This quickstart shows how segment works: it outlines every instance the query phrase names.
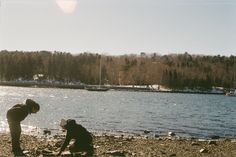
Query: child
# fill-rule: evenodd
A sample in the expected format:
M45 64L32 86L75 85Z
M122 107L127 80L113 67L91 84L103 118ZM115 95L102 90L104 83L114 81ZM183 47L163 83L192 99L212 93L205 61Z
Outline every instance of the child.
M40 109L40 108L39 104L34 101L30 99L27 99L25 103L26 104L18 104L14 106L7 111L7 118L9 126L11 136L12 146L12 152L13 152L15 156L24 156L24 154L20 146L20 142L21 128L20 122L24 120L27 116L29 114L33 113L37 113Z
M88 132L82 125L78 124L77 124L75 120L71 119L66 120L62 119L60 125L61 127L67 131L66 136L66 138L62 146L61 147L59 154L58 152L58 157L64 151L66 147L69 143L71 139L75 139L75 141L69 148L70 151L72 155L76 152L80 152L83 151L87 153L86 155L93 155L94 152L92 140L93 140L92 137L91 133Z

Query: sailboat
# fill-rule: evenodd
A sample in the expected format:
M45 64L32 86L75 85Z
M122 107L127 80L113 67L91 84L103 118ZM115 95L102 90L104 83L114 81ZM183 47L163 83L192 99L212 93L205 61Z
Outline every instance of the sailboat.
M236 56L234 56L234 89L231 89L228 93L227 91L226 96L231 96L236 97L236 86L235 73L236 68L235 64L236 66L235 61Z
M88 86L85 88L89 91L107 91L110 89L108 87L102 86L101 85L101 78L102 76L101 65L102 67L101 62L101 56L100 58L99 73L99 85L97 86Z

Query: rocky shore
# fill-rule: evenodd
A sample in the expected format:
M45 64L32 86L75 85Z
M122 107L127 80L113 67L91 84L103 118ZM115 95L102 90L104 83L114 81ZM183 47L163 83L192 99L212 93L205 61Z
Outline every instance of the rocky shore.
M136 157L236 157L236 139L213 139L209 140L197 139L190 139L175 137L176 136L170 137L157 137L153 138L147 137L122 136L106 135L100 135L94 137L94 141L95 155L93 156L100 157L125 156ZM25 153L29 156L39 157L50 156L54 156L60 147L63 141L64 137L63 135L59 135L51 137L39 137L27 135L22 134L21 139L21 146L25 149ZM0 136L0 157L12 157L10 137L9 134L1 133ZM69 152L66 150L62 156L69 156ZM80 156L84 156L82 153Z

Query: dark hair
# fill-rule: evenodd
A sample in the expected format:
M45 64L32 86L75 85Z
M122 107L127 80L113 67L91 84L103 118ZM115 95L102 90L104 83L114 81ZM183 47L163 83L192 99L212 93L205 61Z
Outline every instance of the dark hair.
M27 99L26 101L26 105L29 106L30 110L32 111L33 108L39 111L40 109L40 108L39 104L34 101L31 99Z
M67 122L65 126L66 129L68 129L76 125L76 121L73 119L69 119L65 122Z

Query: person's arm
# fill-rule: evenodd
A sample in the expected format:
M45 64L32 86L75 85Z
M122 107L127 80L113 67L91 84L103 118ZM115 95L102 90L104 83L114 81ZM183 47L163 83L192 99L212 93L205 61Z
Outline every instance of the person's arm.
M65 150L66 147L69 143L71 139L70 133L68 132L67 131L65 142L64 140L63 146L62 144L59 154L58 152L58 156L62 154L61 153Z

